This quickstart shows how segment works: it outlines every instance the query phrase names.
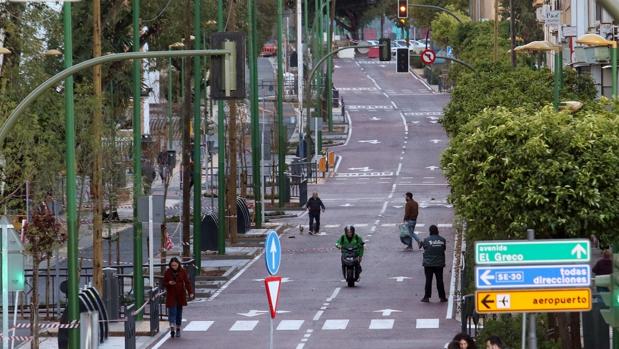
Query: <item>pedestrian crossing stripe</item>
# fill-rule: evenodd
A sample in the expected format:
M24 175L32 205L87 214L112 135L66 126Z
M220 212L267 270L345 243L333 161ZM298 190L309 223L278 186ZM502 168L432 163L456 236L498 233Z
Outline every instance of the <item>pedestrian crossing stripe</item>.
M236 320L228 331L239 332L250 332L256 329L261 320ZM331 331L346 330L350 323L350 319L326 319L320 328L327 331ZM213 327L216 321L201 321L195 320L188 323L183 330L187 332L206 332ZM390 330L394 328L395 324L395 319L369 319L368 330ZM295 320L287 319L280 321L276 328L277 331L298 331L302 329L305 320ZM416 319L415 329L434 329L439 328L439 318L432 319ZM405 321L407 327L410 323Z

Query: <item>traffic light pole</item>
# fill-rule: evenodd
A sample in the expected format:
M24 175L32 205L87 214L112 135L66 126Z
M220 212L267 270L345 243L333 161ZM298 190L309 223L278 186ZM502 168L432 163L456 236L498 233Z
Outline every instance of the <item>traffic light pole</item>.
M262 193L261 184L262 180L261 173L261 164L260 119L258 103L258 92L257 45L257 40L256 36L257 32L256 7L255 0L248 0L248 20L250 25L250 29L248 33L248 54L250 77L251 123L252 164L253 190L255 202L255 224L256 228L261 228L262 224Z
M218 104L218 174L218 228L217 237L218 235L218 255L225 255L226 220L226 203L225 196L226 192L225 188L225 123L224 102L220 100ZM217 5L217 30L220 32L224 32L223 0L218 0Z
M202 136L201 131L201 57L196 56L193 58L194 88L194 105L193 136L194 140L193 149L193 170L194 194L193 217L193 257L196 268L197 275L201 275L201 222L202 174L201 151ZM201 33L201 0L194 0L194 31L195 41L194 39L195 50L200 50L202 42Z
M331 132L333 131L333 78L333 61L332 56L330 56L327 63L326 85L327 93L327 109L328 131ZM326 15L328 23L326 27L327 27L327 51L330 51L332 49L331 14L329 0L325 0L327 1L326 11Z
M277 111L278 137L278 201L279 207L283 207L285 196L286 184L284 179L285 173L286 135L286 128L284 127L283 108L283 44L282 46L283 36L282 20L283 12L283 0L277 0L277 31L278 35L277 50L277 103L276 107Z

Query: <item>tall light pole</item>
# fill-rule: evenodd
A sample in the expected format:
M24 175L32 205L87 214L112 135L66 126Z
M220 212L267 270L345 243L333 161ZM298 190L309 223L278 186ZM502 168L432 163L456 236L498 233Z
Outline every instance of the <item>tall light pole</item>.
M333 116L332 112L333 106L333 91L332 87L333 63L333 56L330 56L327 63L326 89L327 89L327 112L328 128L329 132L333 132ZM327 35L326 46L326 53L331 52L332 48L332 34L331 30L332 26L331 19L331 6L329 2L330 0L326 0L326 16L328 24L326 26Z
M196 56L193 58L194 88L194 104L193 135L194 139L193 148L193 171L194 193L193 220L193 247L194 263L197 268L197 276L201 271L201 214L202 182L201 145L201 79L201 57ZM202 41L201 36L201 0L194 0L194 34L195 38L194 43L195 50L200 50Z
M76 197L77 193L76 186L75 124L74 111L74 81L72 76L65 78L65 89L64 93L65 101L65 126L66 164L67 224L68 242L67 247L68 281L67 294L68 316L68 321L79 321L79 316L78 291L79 291L79 277L77 265L78 255L77 212ZM63 4L64 56L64 68L70 68L73 64L72 31L72 17L71 5L68 1ZM80 338L79 328L69 329L69 348L79 348Z
M250 76L251 124L252 163L253 190L255 202L255 227L259 229L262 225L262 193L261 184L262 180L261 173L260 119L258 103L259 92L258 87L257 51L258 53L256 33L257 33L256 8L255 0L248 0L248 20L250 24L250 29L248 35L249 46L248 49L248 55Z
M225 184L225 123L224 102L220 100L218 103L218 240L218 252L221 256L225 254L226 219ZM223 0L218 0L217 5L217 30L220 32L224 32Z
M283 14L283 0L277 0L277 33L278 38L277 43L277 104L278 144L278 197L279 206L283 207L285 196L284 196L286 188L284 176L286 145L286 130L284 126L283 109L283 44L282 46L283 36L282 20Z
M134 250L133 263L135 303L139 308L143 304L144 296L144 285L142 265L143 261L143 248L142 225L138 216L138 198L143 195L141 177L142 174L141 161L141 80L140 61L134 59L133 64L133 116L132 120L133 126L133 210ZM133 52L140 52L140 33L139 22L140 0L132 0L133 32ZM136 315L137 320L142 320L142 314L140 313Z

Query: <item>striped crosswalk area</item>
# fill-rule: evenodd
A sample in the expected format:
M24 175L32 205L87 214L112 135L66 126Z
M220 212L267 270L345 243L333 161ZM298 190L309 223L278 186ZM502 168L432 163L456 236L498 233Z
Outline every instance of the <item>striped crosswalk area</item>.
M313 328L318 328L325 331L341 331L345 330L349 327L366 327L370 330L392 330L396 325L396 319L378 319L362 320L340 319L327 319L319 326ZM258 327L261 320L237 320L236 322L224 324L224 328L232 332L250 332L254 330ZM184 331L189 332L207 332L215 325L216 321L199 321L191 321L185 326ZM278 331L301 331L306 320L287 320L280 320L275 329ZM417 319L413 328L422 329L426 329L439 328L439 318L433 319ZM409 321L402 321L404 328L410 329L411 325ZM263 322L268 325L268 319ZM215 330L220 331L221 329Z

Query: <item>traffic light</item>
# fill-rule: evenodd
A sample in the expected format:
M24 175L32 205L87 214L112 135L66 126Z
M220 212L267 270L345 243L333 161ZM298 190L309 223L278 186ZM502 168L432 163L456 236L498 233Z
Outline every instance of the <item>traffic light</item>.
M407 48L398 48L396 52L396 62L397 72L408 72L409 70L409 49Z
M382 61L390 61L391 59L391 43L390 39L385 38L381 38L380 40L379 38L379 46L380 44L379 51L379 60Z
M600 312L607 324L612 327L619 328L619 254L615 253L613 256L613 271L611 275L601 275L595 277L595 283L596 287L606 287L610 292L599 292L604 304L608 306L608 309L601 309Z
M408 0L398 0L398 18L408 18Z

